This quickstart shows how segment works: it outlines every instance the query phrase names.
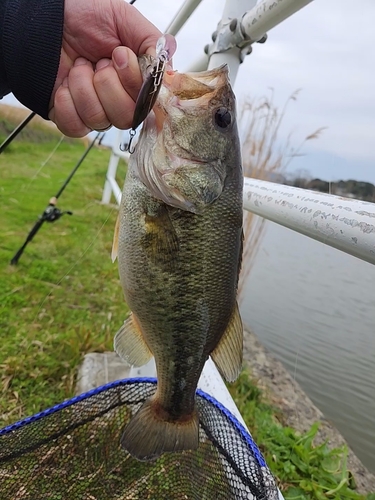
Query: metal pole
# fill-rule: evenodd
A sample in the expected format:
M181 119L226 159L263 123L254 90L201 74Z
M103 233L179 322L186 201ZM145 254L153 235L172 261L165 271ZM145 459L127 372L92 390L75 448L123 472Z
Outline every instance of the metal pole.
M295 13L313 1L314 0L263 0L255 7L244 15L241 21L241 25L242 31L245 37L255 42L259 40L270 30Z
M37 233L40 229L45 221L45 220L41 215L38 221L37 221L29 233L24 243L23 244L12 258L10 262L11 265L15 265L17 264L19 259L23 253L26 247L32 240Z
M212 54L209 61L208 69L212 69L225 63L229 66L231 84L234 85L240 64L241 60L240 57L241 49L237 47L233 47L226 51ZM252 9L256 4L257 0L226 0L226 2L221 21L219 24L218 29L232 19L236 19L241 18L248 9ZM214 34L215 39L216 34Z
M186 0L174 18L168 26L164 32L171 34L175 36L186 22L201 2L203 0Z
M107 171L105 183L103 190L102 198L101 202L104 204L109 204L111 200L112 192L112 185L111 180L116 181L116 174L119 161L120 157L116 155L112 152Z
M5 140L0 146L0 155L6 148L13 140L23 129L31 120L35 115L37 113L33 112L32 112L20 123L16 128Z
M244 179L244 208L260 216L349 254L375 265L375 204L294 187L267 182L248 178Z
M122 158L128 163L130 156L129 152L125 152L121 151L119 146L123 143L123 131L118 129L117 132L117 136L112 145L112 151L108 166L104 188L103 190L102 201L103 204L109 204L111 199L112 191L114 195L119 206L121 199L121 190L117 183L116 178L116 174L120 158ZM130 137L127 130L127 136L126 141L130 141Z

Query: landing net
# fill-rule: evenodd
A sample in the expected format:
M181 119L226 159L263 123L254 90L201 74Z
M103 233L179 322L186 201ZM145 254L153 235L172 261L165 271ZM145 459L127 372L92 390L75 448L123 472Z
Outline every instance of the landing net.
M127 379L111 383L74 398L0 430L0 500L209 500L274 499L278 497L275 481L254 441L241 424L216 399L201 391L197 390L197 403L200 416L200 445L198 450L179 453L166 453L154 462L138 462L120 447L120 439L125 426L144 401L154 393L156 388L156 379Z

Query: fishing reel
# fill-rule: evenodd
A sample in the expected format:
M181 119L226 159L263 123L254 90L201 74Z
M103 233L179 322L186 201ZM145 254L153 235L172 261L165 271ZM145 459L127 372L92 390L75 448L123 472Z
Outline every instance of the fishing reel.
M66 214L70 215L74 214L70 211L62 211L54 205L50 204L45 210L40 218L42 220L50 223L54 222Z

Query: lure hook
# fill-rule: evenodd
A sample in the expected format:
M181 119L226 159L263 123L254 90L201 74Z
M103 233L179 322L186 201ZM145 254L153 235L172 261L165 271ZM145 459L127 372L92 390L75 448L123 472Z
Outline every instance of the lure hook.
M119 147L122 152L129 152L129 154L133 154L135 151L135 146L132 147L132 143L134 138L136 134L136 130L132 129L129 131L130 139L128 143L126 144L120 144Z

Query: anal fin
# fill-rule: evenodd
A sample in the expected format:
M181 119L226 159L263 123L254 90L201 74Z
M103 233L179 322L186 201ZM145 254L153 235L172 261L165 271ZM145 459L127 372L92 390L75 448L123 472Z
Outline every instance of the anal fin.
M116 334L114 340L114 348L117 354L126 362L131 366L139 367L145 365L151 358L153 356L143 337L143 335L134 315L132 314L124 323L123 325Z
M220 373L228 382L232 382L236 380L242 368L243 350L243 326L239 311L238 305L236 302L231 318L225 331L219 343L211 354L211 356L217 367Z

